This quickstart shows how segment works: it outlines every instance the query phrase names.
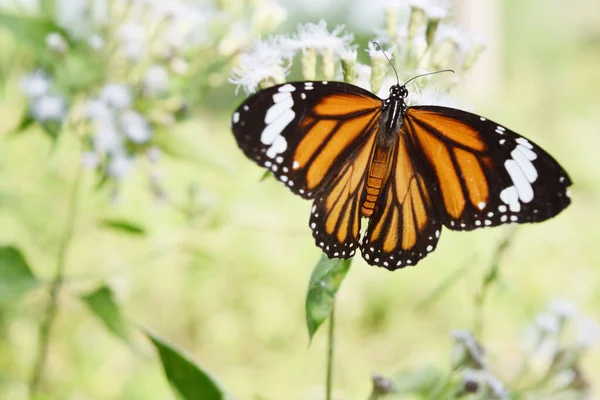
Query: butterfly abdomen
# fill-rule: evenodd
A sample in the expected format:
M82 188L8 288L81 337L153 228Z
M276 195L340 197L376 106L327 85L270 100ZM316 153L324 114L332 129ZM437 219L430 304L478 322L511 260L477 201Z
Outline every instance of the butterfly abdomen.
M372 215L380 193L389 169L390 154L392 152L390 147L386 148L378 147L376 150L369 168L366 189L366 195L362 205L361 212L362 216L367 218Z

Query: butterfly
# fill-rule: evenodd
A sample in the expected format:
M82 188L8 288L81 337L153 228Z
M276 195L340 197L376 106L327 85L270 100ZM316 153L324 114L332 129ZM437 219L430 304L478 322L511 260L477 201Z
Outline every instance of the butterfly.
M435 249L443 226L453 230L464 231L510 223L540 222L555 216L570 204L570 177L554 158L534 143L499 124L478 115L457 109L439 106L406 106L407 88L399 83L391 86L388 99L382 99L366 90L348 83L328 81L302 81L277 85L255 93L242 103L232 115L231 128L238 145L248 158L270 171L295 194L313 201L309 223L316 244L330 258L351 258L359 248L367 263L392 270L416 264ZM362 217L370 219L361 240Z

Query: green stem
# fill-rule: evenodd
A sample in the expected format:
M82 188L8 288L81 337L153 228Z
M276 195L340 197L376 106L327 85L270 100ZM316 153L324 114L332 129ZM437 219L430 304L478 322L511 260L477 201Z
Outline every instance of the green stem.
M326 400L331 400L332 396L332 377L333 369L334 347L334 339L335 317L335 303L334 301L331 311L329 319L328 340L327 356L326 389Z
M82 174L81 166L78 166L70 196L66 227L57 254L55 273L50 285L49 296L49 300L44 319L39 328L39 338L33 371L29 383L29 398L34 399L39 390L40 385L47 358L51 331L53 327L58 309L58 301L64 278L64 274L68 250L73 239L75 223L79 206L79 196Z

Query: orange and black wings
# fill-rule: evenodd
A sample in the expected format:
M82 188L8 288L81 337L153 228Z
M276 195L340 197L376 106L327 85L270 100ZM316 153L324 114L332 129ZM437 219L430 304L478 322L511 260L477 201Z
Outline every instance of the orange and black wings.
M231 127L238 144L245 154L259 165L268 169L293 192L305 198L314 198L339 172L343 167L347 166L366 143L381 113L382 101L371 93L358 87L338 82L297 82L274 86L253 95L238 107L231 118Z
M361 244L361 251L365 259L369 264L381 266L391 270L413 265L435 249L441 232L441 222L438 216L424 176L417 166L413 157L413 152L405 134L400 133L395 145L392 149L392 159L389 176L380 195L366 233Z
M317 245L330 257L348 258L354 255L357 248L360 228L361 206L364 196L365 178L379 128L379 121L383 103L378 97L358 87L338 82L298 82L275 86L251 96L234 112L231 122L233 133L240 147L248 157L269 170L293 192L305 198L315 199L309 223Z
M498 124L477 115L456 109L434 106L418 106L408 108L404 121L405 129L415 151L413 155L421 171L429 177L428 186L436 209L444 225L453 230L471 230L476 228L514 222L538 222L553 217L570 204L568 187L572 182L562 167L546 152L534 143Z

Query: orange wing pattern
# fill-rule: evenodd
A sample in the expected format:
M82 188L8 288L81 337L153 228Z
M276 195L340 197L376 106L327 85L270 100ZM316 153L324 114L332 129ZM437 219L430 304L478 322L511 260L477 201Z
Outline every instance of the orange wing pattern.
M571 184L565 172L550 155L533 143L498 124L477 115L454 109L434 106L408 107L404 120L406 132L414 150L413 157L422 161L417 167L426 177L435 206L444 225L455 230L471 230L479 227L494 226L510 222L538 222L554 216L570 203L567 187Z
M391 168L389 177L380 196L369 224L367 232L361 244L361 250L364 258L369 264L382 266L391 270L417 264L419 260L435 249L440 234L441 224L434 209L431 197L423 177L416 168L410 153L406 135L401 133L393 150Z
M316 198L318 193L347 165L366 143L381 113L382 101L366 90L338 82L298 82L279 85L266 89L250 97L234 112L231 122L232 130L239 146L247 156L259 165L268 169L293 192L305 198Z

